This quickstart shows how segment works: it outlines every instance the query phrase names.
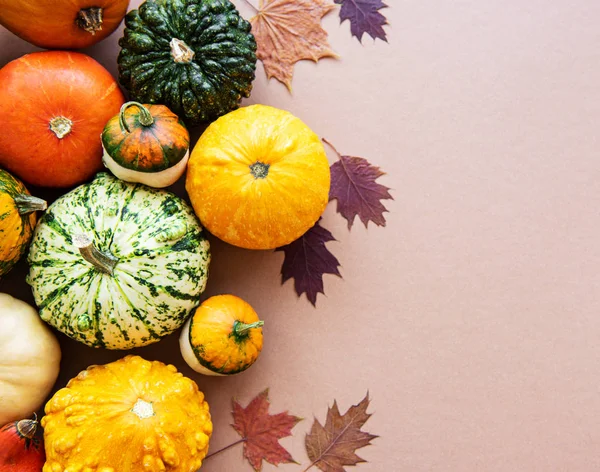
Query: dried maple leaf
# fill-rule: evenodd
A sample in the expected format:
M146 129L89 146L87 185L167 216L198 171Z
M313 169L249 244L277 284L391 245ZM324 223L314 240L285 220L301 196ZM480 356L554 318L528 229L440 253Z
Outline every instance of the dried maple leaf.
M288 451L279 444L277 440L292 435L291 430L301 419L285 412L274 415L268 413L269 404L268 397L268 388L255 397L244 409L234 399L233 406L234 429L242 436L244 443L244 455L256 472L261 470L263 459L275 465L282 463L296 463Z
M268 78L274 77L285 85L291 91L294 64L300 60L307 59L317 61L326 57L338 57L333 51L327 41L327 34L320 24L322 17L336 7L326 0L260 0L256 16L251 18L252 30L257 42L257 56L263 63Z
M295 290L299 297L304 292L309 300L315 307L318 293L324 293L323 275L327 273L341 276L338 269L340 265L338 259L326 248L325 243L336 240L331 233L317 222L313 227L297 240L276 250L283 251L285 255L282 267L282 285L290 278L294 279Z
M377 178L385 174L377 167L370 164L366 159L359 157L343 156L326 139L322 140L332 147L339 156L339 160L331 165L331 175L330 200L337 199L337 210L348 222L348 228L351 228L357 214L366 228L370 220L379 226L385 226L386 222L383 213L388 211L381 202L382 199L393 199L389 192L389 188L375 182Z
M310 433L306 435L305 442L307 453L311 463L307 470L312 466L316 466L325 472L345 472L344 466L355 465L361 462L367 462L354 453L356 449L369 445L371 441L378 436L362 431L361 428L371 415L366 412L370 401L367 394L364 399L357 405L351 406L344 415L340 414L336 401L328 411L325 426L321 425L316 418L313 424Z
M379 10L389 7L381 0L335 0L335 4L341 4L340 15L341 24L346 20L349 20L351 25L351 34L356 37L361 43L364 32L368 34L374 39L379 38L387 42L386 34L383 28L383 26L388 24L386 17L381 14Z

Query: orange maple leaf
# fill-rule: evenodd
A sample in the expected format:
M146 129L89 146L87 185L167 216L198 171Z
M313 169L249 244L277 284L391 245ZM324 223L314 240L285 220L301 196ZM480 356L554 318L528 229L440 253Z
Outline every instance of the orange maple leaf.
M308 59L316 62L321 59L327 57L337 58L339 57L331 48L327 40L327 32L321 27L320 20L336 6L327 0L260 0L256 16L251 18L252 30L257 42L257 57L262 61L268 78L274 77L285 85L291 91L294 64L300 60Z

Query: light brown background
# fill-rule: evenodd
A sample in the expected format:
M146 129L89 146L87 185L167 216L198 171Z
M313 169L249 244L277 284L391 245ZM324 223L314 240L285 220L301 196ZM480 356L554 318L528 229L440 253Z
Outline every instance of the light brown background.
M330 204L323 221L339 241L328 244L342 264L343 279L325 276L326 297L319 297L317 309L294 295L291 281L280 287L281 253L243 251L213 240L213 260L207 295L230 292L247 299L265 320L265 350L254 368L236 378L214 379L194 374L180 359L176 336L136 352L148 358L172 362L200 383L210 403L215 424L212 451L238 438L229 425L231 396L245 402L269 386L273 413L286 409L307 419L296 426L294 437L281 441L301 464L308 464L302 441L315 415L322 420L335 397L343 411L370 391L374 415L364 428L382 437L358 453L369 462L347 470L368 471L594 471L600 467L600 364L600 273L600 177L598 160L600 105L600 1L430 1L396 1L387 11L389 44L364 37L362 47L334 12L323 21L339 59L297 64L291 96L280 83L267 81L260 65L251 100L291 110L345 153L366 157L389 173L380 181L394 189L386 228L354 226L351 233ZM123 354L89 349L61 337L65 355L59 386L89 364L111 361ZM237 447L206 462L205 472L251 470ZM0 29L0 65L35 49ZM114 73L119 32L87 51ZM26 268L22 263L0 285L0 289L32 301L23 281ZM294 464L279 467L287 472L303 470ZM252 12L238 1L242 12L248 19Z

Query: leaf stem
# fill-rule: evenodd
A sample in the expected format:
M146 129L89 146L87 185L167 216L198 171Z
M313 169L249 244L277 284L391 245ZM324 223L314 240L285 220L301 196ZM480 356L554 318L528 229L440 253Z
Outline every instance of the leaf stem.
M306 469L305 468L303 472L306 472L313 467L316 463L317 462L315 462L311 463Z
M258 8L253 5L249 0L244 0L244 2L248 5L257 13L259 13L259 12Z
M336 149L334 145L325 138L322 138L320 139L330 147L333 149L333 150L338 156L341 159L342 156L341 155L337 149Z
M246 441L246 438L242 438L216 451L209 454L205 457L205 460L220 453L241 443Z

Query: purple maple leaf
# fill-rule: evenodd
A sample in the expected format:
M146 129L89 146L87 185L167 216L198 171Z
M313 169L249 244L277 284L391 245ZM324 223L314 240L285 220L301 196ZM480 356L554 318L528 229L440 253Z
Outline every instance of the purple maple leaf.
M283 251L285 255L281 271L282 277L282 284L293 277L295 290L299 297L304 292L309 300L315 307L318 293L324 293L323 274L333 274L342 277L338 269L340 264L336 257L326 248L325 243L336 240L331 233L317 222L314 226L298 239L287 245L276 249L276 251Z
M350 229L357 215L367 228L369 220L380 226L386 226L386 221L383 213L388 211L381 202L382 199L393 199L389 192L389 188L377 183L376 179L385 174L380 168L372 165L366 159L359 157L345 156L338 154L340 159L331 165L331 175L330 200L337 199L337 210L348 222L348 228ZM331 144L324 140L328 144L335 150Z
M389 6L381 0L335 0L335 4L341 4L340 15L341 22L349 19L351 26L351 34L356 37L361 43L364 32L368 34L374 39L378 38L387 42L386 34L383 28L383 26L388 24L386 17L378 11Z

